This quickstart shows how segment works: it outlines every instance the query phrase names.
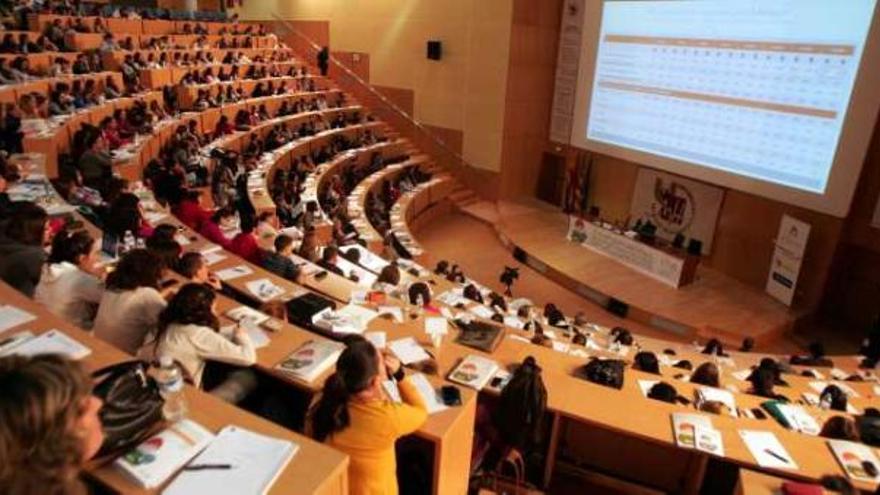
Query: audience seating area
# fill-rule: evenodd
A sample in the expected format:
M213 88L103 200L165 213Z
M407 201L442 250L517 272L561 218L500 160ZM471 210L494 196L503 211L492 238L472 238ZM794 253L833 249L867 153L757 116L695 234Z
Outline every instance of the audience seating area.
M846 476L826 444L827 431L801 432L756 414L772 397L802 406L820 427L833 417L852 419L880 415L879 379L858 354L826 358L818 352L799 361L771 353L724 350L716 342L686 343L644 336L591 323L589 304L576 315L563 315L549 302L503 297L455 269L454 260L441 261L418 243L417 234L455 207L451 197L465 188L461 181L339 87L302 54L296 53L259 25L224 22L61 15L34 13L27 15L27 30L5 33L34 43L60 25L66 51L0 55L9 62L24 56L32 72L23 80L0 86L7 162L10 198L34 200L55 218L81 225L96 239L124 237L114 221L120 197L132 192L138 197L138 236L150 250L152 232L173 227L172 257L198 251L217 280L216 294L221 326L235 325L228 312L245 305L269 316L254 332L263 339L251 368L258 378L254 399L232 403L219 391L186 385L190 417L215 432L229 423L298 443L300 449L272 486L271 493L349 493L348 456L307 436L306 409L321 393L332 367L310 382L278 369L278 365L306 342L343 340L344 334L301 321L286 310L287 301L308 294L329 300L338 308L360 305L374 314L364 329L384 333L388 342L410 337L430 353L431 360L414 365L434 388L457 386L462 403L431 414L411 439L418 454L398 459L398 465L422 458L432 494L463 494L475 476L494 469L481 464L483 408L499 398L500 388L491 384L478 392L447 379L459 363L472 354L487 358L511 372L530 355L541 368L547 396L541 441L530 446L528 482L549 489L558 473L599 465L605 474L656 490L692 494L718 469L741 468L740 486L777 486L786 480L817 482L826 476ZM727 399L710 417L725 446L722 456L679 448L669 420L672 412L699 412L698 391L706 386L690 380L708 362L717 374L716 395ZM55 315L2 282L2 301L38 316L36 320L7 331L60 329L93 351L82 361L89 370L135 358ZM797 469L761 468L740 437L742 430L772 431ZM619 389L597 385L578 375L593 357L625 361L625 378ZM501 342L488 352L455 342L462 327L473 322L502 328ZM88 467L88 477L106 488L125 494L140 491L107 464ZM296 268L294 276L281 276L267 264L279 234L293 238L293 251L284 254ZM848 396L842 411L822 407L816 399L832 383ZM56 59L93 61L95 53L100 66L49 76ZM385 268L393 264L401 270L396 289L372 299ZM655 482L617 472L618 465L642 463ZM447 320L448 332L437 344L424 330L436 318ZM751 376L768 368L777 388L756 391ZM671 401L646 397L659 381L675 387ZM656 456L664 456L679 472L663 476ZM429 301L409 295L416 283L429 288ZM630 447L613 453L599 443L611 439ZM170 269L166 274L179 288L190 279ZM285 404L276 415L265 403L280 397ZM855 488L872 492L876 484L850 479ZM244 251L237 240L253 238L257 247ZM641 365L647 353L653 353L656 369ZM105 45L107 41L129 43L133 51ZM223 234L208 239L209 221ZM84 201L81 191L93 191L97 198ZM89 32L64 31L81 23Z

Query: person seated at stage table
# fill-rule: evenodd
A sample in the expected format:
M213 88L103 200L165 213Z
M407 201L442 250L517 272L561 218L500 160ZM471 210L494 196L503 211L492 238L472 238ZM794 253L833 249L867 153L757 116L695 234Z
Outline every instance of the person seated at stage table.
M49 257L42 269L40 278L34 293L34 299L54 314L83 329L90 329L99 303L103 295L104 287L102 279L104 271L95 264L99 261L99 246L91 235L84 230L74 231L62 230L55 235Z
M159 315L156 333L144 344L139 355L156 359L162 356L169 356L182 367L195 386L201 387L203 375L207 361L216 361L239 366L252 366L256 361L256 351L253 343L244 327L236 325L230 339L220 334L220 323L215 311L216 303L216 294L212 288L204 284L188 283L177 291Z
M215 290L222 290L222 283L209 269L208 264L204 257L200 252L186 252L181 256L177 266L177 272L189 280L194 283L205 284L210 286Z
M695 371L692 374L689 381L693 383L718 388L720 388L720 374L717 364L710 362L706 362L697 367Z
M639 370L643 372L660 375L659 363L657 357L653 352L645 351L641 351L634 356L633 369Z
M163 294L172 291L171 287L160 292L160 283L164 276L165 268L160 259L154 254L144 249L134 249L124 254L113 272L108 275L105 290L100 303L93 327L95 336L130 354L135 354L142 345L147 337L155 331L159 316L167 304Z
M266 269L284 278L295 282L299 276L301 269L291 258L293 251L294 239L288 235L282 234L275 237L274 244L275 252L268 252L264 254L262 266Z
M833 367L833 361L825 356L825 350L824 345L820 342L811 342L808 347L809 354L805 356L793 355L790 359L790 364L795 365L819 367Z
M28 297L33 297L34 291L39 281L43 265L47 257L43 247L51 238L51 233L48 222L48 215L43 208L29 201L18 201L10 204L9 209L9 214L5 219L5 227L0 240L0 278L9 285Z
M208 221L203 222L198 232L209 241L226 249L230 249L231 241L223 232L223 226L234 219L236 214L234 206L228 205L215 211Z
M336 247L332 246L326 246L321 254L321 258L318 265L327 270L338 275L345 277L344 271L337 266L338 258L338 251Z
M309 415L309 428L316 439L349 455L351 459L348 474L352 495L393 494L398 493L397 466L395 455L395 444L398 439L417 430L427 420L427 411L422 397L411 382L397 359L380 353L369 341L359 336L350 336L345 341L346 347L337 361L336 370L326 381L321 397ZM397 380L402 402L398 403L386 399L382 384L389 379Z
M84 464L98 452L104 440L104 435L99 412L102 406L101 400L91 395L93 383L89 374L80 363L57 354L44 354L30 357L15 355L0 358L0 429L0 452L4 453L3 464L0 468L0 486L6 494L67 494L90 493L81 477Z

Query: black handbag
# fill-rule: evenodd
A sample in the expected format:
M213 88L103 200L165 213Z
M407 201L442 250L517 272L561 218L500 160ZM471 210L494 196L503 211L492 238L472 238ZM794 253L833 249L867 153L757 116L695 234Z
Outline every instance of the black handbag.
M103 405L99 413L105 437L98 457L115 454L128 449L146 439L163 419L164 400L161 396L156 381L148 374L149 362L137 360L114 364L91 373L96 382L92 393L103 401Z
M585 365L578 368L574 374L579 377L594 383L612 388L621 389L624 383L624 376L625 364L622 360L594 358Z

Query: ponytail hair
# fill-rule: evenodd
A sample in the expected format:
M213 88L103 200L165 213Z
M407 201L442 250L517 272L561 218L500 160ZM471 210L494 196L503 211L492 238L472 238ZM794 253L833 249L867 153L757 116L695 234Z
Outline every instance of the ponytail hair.
M90 253L94 246L95 242L94 238L87 232L83 230L70 231L65 229L58 232L53 239L50 254L47 261L50 264L66 262L77 264L77 259L81 256L86 256Z
M344 340L346 347L338 359L335 372L326 381L321 397L311 412L311 423L313 435L316 440L323 442L328 439L331 435L348 427L350 423L348 404L350 397L367 389L375 376L379 373L379 362L376 349L369 341L359 335L354 335Z

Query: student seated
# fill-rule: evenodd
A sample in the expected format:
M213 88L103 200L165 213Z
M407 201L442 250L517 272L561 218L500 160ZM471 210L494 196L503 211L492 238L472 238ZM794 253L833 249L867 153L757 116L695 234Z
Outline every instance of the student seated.
M157 331L151 340L146 343L141 355L157 359L163 356L169 356L183 368L185 375L190 378L195 386L201 387L206 361L212 360L240 366L252 366L256 361L256 350L246 330L240 326L235 327L231 340L220 334L220 324L216 314L215 291L208 286L195 283L188 283L179 289L159 316Z
M350 492L355 495L382 494L398 494L397 465L395 453L395 441L419 428L427 419L426 407L420 394L409 380L397 359L380 353L369 341L359 336L352 336L345 340L346 347L338 359L335 372L326 380L321 397L311 412L309 425L314 438L350 455L349 473ZM390 379L396 380L403 403L391 402L385 394L382 383Z
M28 297L33 297L34 291L39 281L46 254L43 247L50 239L50 231L48 225L48 215L43 208L31 202L23 201L10 203L11 212L6 222L3 234L0 238L0 279Z
M660 374L659 363L656 356L653 352L641 351L636 354L634 358L633 368L644 372L658 375Z
M190 282L208 285L215 290L222 290L222 283L214 274L210 272L207 262L202 254L198 252L187 252L181 256L177 266L177 272L191 281Z
M90 376L81 364L56 354L45 354L28 357L15 355L0 358L0 450L3 454L3 462L0 466L0 486L5 494L66 494L89 493L79 476L84 464L98 452L104 439L99 411L103 403L91 394L93 384Z
M719 369L714 363L706 362L697 367L691 376L689 381L692 383L704 385L717 388L720 388Z
M200 230L203 223L211 219L213 212L201 206L201 192L196 189L191 189L185 191L180 202L175 205L172 210L179 220L186 225L196 231Z
M263 264L262 266L268 270L284 278L295 282L300 273L300 268L291 258L293 251L293 238L287 235L281 234L274 239L274 245L275 251L264 253Z
M110 233L122 238L129 232L135 237L143 239L149 238L153 234L153 229L149 224L144 216L139 199L134 193L126 192L120 194L110 207L105 222L105 230Z
M411 284L407 290L407 297L409 304L423 306L428 306L431 302L431 290L427 283L419 281Z
M833 367L833 362L825 356L825 350L824 345L820 342L812 342L808 348L809 354L805 356L794 355L790 359L790 364L795 365L822 367Z
M373 290L380 291L392 297L401 298L406 294L397 286L400 284L400 271L398 267L392 263L383 267L372 287Z
M166 301L160 289L160 285L165 269L161 261L155 254L143 249L135 249L124 254L113 272L108 275L105 290L100 303L93 327L95 336L110 343L129 354L135 354L143 344L145 337L155 331L160 312L166 307Z
M88 232L81 230L73 232L62 230L53 239L51 253L46 263L43 267L39 282L35 290L34 299L54 314L83 329L90 329L99 303L103 295L104 285L102 280L103 270L95 266L99 258L98 251L99 246Z
M321 254L321 259L318 263L319 266L331 272L344 277L345 275L343 271L336 265L338 258L338 249L332 246L326 246Z

